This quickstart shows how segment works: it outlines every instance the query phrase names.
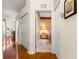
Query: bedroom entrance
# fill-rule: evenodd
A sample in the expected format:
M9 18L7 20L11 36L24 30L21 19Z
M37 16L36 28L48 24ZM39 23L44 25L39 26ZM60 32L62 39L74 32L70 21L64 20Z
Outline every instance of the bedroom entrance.
M52 20L51 15L51 11L37 11L35 12L36 16L35 14L36 17L35 22L36 20L35 26L36 34L35 32L36 36L36 52L51 52L51 37L52 39L51 34L51 18Z

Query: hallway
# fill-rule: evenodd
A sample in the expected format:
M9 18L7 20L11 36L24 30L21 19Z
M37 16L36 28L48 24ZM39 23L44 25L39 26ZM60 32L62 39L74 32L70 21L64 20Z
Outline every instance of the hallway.
M76 37L77 32L76 29L77 19L77 15L76 13L72 14L74 13L72 12L76 12L76 8L75 7L76 1L74 0L57 0L3 0L2 4L3 9L2 14L2 39L3 37L2 41L3 55L3 59L76 59L76 44L77 42ZM69 5L73 5L75 5L70 9L66 7ZM67 5L67 6L64 4L67 4L66 1L69 3L71 3ZM70 12L69 11L72 9L74 10ZM69 12L66 16L65 13ZM68 9L65 10L65 7ZM74 2L71 4L72 1ZM72 16L73 14L75 16ZM69 15L70 14L72 15ZM17 45L14 45L15 44Z

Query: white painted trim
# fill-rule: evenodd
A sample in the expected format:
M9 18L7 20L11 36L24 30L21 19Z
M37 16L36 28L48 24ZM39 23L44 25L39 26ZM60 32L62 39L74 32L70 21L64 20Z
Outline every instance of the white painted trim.
M28 13L27 8L26 10L26 5L18 14L16 17L17 20L21 19L19 18L21 17L27 13Z
M52 54L56 54L55 51L51 51Z
M28 54L35 54L37 52L33 51L27 51Z

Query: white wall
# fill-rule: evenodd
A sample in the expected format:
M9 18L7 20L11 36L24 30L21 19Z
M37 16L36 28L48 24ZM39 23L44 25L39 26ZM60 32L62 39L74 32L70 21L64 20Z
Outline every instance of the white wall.
M77 29L77 15L76 14L66 19L63 18L65 17L61 17L61 13L64 12L64 0L60 0L60 3L58 7L54 13L55 13L54 16L55 14L54 20L55 18L55 25L57 28L59 35L58 34L59 42L60 46L59 44L60 51L60 55L59 59L77 59L76 56L76 52L77 54L76 50L77 46L76 48L77 44L76 46L77 40L77 31L76 33ZM58 41L57 39L56 43ZM58 51L57 49L56 52ZM58 55L58 54L57 53L57 55Z
M55 13L53 15L54 17L52 23L54 23L53 26L53 47L52 47L54 51L54 52L56 55L58 59L60 58L60 33L58 27L57 23L58 25L57 20L60 20L61 19L60 8L60 4L55 11L56 12L52 12Z
M35 53L35 11L44 10L52 10L53 8L53 0L30 0L30 39L29 43L30 41L29 51L27 51L31 54ZM46 4L48 6L46 8L42 8L41 5L42 4ZM34 3L34 1L35 1L35 2Z
M17 35L16 39L17 39L19 44L22 44L27 50L29 46L29 15L27 6L29 5L26 6L20 11L16 17L16 32L17 30L16 37ZM30 2L28 1L26 0L26 2Z
M20 19L19 22L19 38L20 44L22 44L27 50L28 48L28 15L26 15Z

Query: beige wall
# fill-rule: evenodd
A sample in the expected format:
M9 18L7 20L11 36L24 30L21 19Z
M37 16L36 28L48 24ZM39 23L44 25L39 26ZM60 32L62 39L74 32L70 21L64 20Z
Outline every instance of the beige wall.
M42 28L45 27L47 31L45 32L48 36L49 39L51 39L51 19L40 19L39 23L41 23L39 25L40 29L39 27L40 31L44 29ZM41 31L40 34L41 36Z

